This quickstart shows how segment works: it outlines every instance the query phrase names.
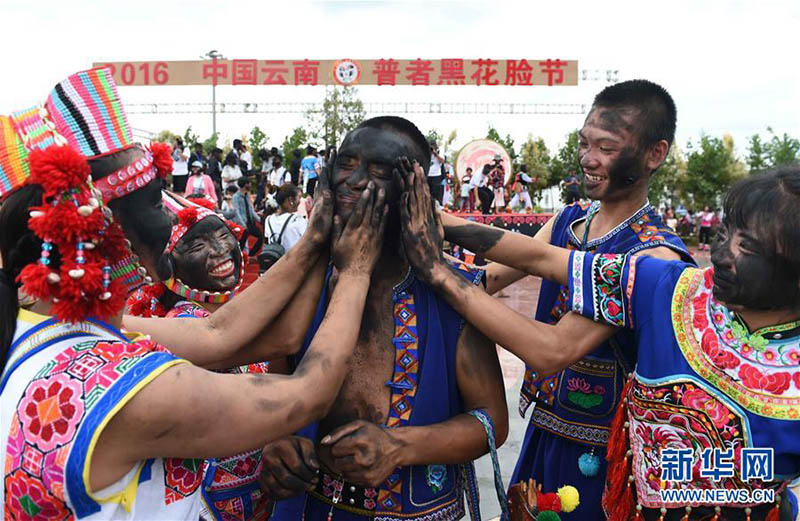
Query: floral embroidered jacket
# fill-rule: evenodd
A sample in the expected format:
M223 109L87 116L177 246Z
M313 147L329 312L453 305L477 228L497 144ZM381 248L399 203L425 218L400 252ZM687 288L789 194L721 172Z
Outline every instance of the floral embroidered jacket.
M603 447L607 443L610 423L617 405L626 374L631 371L636 361L634 336L629 332L622 331L580 360L561 372L540 380L535 380L535 373L527 367L520 394L519 411L523 417L531 403L536 399L537 405L530 422L544 431L585 445ZM583 244L583 238L576 236L573 230L576 225L585 221L599 209L599 201L587 205L578 203L566 207L555 217L550 243L561 247L598 253L632 254L655 247L667 247L679 253L685 260L693 262L682 240L669 228L664 225L661 219L648 203L607 234ZM537 305L536 320L555 324L568 310L568 288L543 279Z
M626 401L619 412L628 416L619 431L624 444L618 451L609 446L609 468L616 466L633 475L638 503L648 508L661 508L660 488L702 489L707 488L749 489L779 488L800 473L800 321L748 332L735 316L712 296L712 269L700 270L679 261L670 262L648 257L630 257L573 252L570 261L570 308L594 320L630 329L635 333L639 359L625 394ZM774 451L774 478L742 480L742 450L762 447ZM666 449L690 449L692 466L688 482L668 481L662 471L662 452ZM703 475L701 453L706 449L731 450L734 472L715 481ZM754 505L734 504L740 508Z
M465 321L428 286L415 278L413 271L409 269L408 276L393 289L395 334L393 340L396 351L393 377L385 384L392 389L390 410L384 426L391 428L438 423L465 412L457 386L456 369L456 346ZM447 521L464 517L464 494L467 487L470 510L477 507L477 490L471 490L475 485L474 475L459 465L433 465L397 468L379 488L362 488L345 484L342 499L335 507L334 519L342 521L374 517L385 521L406 520L426 521L430 520ZM324 520L330 508L336 485L326 474L316 490L298 498L277 502L272 518L277 521ZM327 310L329 269L320 303L298 359L302 358ZM464 263L452 268L476 285L481 284L484 271L469 269ZM317 441L317 423L306 428L298 434Z
M163 371L176 364L187 363L145 337L132 340L110 325L94 320L73 324L62 323L21 309L11 350L0 384L0 449L4 462L4 482L0 498L0 518L40 520L91 519L198 519L201 505L199 489L204 461L191 459L151 459L139 462L119 481L100 491L91 491L89 484L89 470L93 451L104 427L128 400Z

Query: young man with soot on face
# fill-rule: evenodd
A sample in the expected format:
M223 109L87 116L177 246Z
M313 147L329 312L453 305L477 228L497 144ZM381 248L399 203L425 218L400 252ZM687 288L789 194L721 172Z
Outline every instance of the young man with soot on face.
M327 520L330 512L337 521L379 517L383 519L460 519L465 514L464 493L476 483L464 483L462 467L488 451L487 430L491 432L492 444L502 444L507 435L507 416L502 379L495 347L440 299L411 269L400 244L400 219L398 204L401 193L399 158L409 158L426 170L432 153L423 135L407 119L384 116L366 121L346 136L337 155L328 164L339 224L353 218L355 207L368 187L385 195L388 222L378 263L371 279L367 304L362 318L358 344L349 365L348 376L326 417L293 436L265 447L263 486L272 497L301 496L276 504L273 520ZM321 296L308 336L312 335L327 309L329 292L336 286L337 274L321 262L307 278L306 285L316 285ZM482 273L463 266L451 268L468 284L480 285ZM295 359L299 361L305 357L305 344Z
M592 202L586 206L578 203L565 207L537 233L536 239L573 250L597 253L643 254L668 259L692 260L685 246L650 205L647 196L649 179L665 159L674 138L676 119L675 103L665 89L647 80L633 80L609 86L598 94L579 134L579 160L584 176L585 193ZM624 376L637 365L633 334L624 330L609 340L600 342L589 355L551 376L540 378L528 363L520 395L519 411L522 416L535 403L511 485L534 478L548 492L565 485L575 486L581 494L580 504L574 512L561 514L565 520L605 520L600 504L607 468L604 456L610 432L611 421L619 403ZM535 319L547 323L557 323L568 311L569 287L546 280L541 285ZM482 234L465 221L442 214L446 239L483 255L487 244ZM493 295L527 274L493 262L487 268L488 292ZM599 325L584 321L579 327L584 329L586 339L604 328ZM530 339L525 328L517 331L519 349Z

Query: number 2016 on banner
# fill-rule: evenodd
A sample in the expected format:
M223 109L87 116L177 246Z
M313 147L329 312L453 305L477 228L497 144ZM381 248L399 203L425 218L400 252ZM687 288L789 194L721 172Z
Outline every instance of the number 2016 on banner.
M117 64L110 63L102 65L110 69L112 76L118 77L123 85L132 85L138 82L144 85L152 85L150 84L163 85L169 81L168 64L165 62L143 62L137 65L126 61L119 66L119 76L116 76L117 72Z

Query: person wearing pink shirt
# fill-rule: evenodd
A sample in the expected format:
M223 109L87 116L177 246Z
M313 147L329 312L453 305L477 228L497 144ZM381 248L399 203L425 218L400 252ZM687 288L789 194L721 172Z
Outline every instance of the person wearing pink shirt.
M194 194L199 194L212 201L216 205L218 204L216 191L211 177L203 173L203 164L199 161L194 161L191 166L191 174L186 184L186 190L184 196L188 198Z

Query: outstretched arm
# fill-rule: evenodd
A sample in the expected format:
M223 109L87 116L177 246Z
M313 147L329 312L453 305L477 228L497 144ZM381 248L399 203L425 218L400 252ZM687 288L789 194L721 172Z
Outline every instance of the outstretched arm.
M291 307L302 317L306 316L310 298L315 304L321 289L325 260L321 260L321 253L327 245L333 210L333 201L328 184L328 177L323 172L315 196L315 205L309 220L309 225L301 240L261 277L238 296L207 318L201 319L154 318L124 317L123 325L126 329L147 334L157 342L167 346L177 355L203 367L221 368L277 358L291 353L302 341L299 326L306 322L305 318L294 324L282 318L278 324L273 324L304 282L309 281L299 290L303 300L295 300Z
M405 251L418 274L438 290L453 308L482 333L519 357L540 374L548 374L558 371L590 350L614 333L614 328L595 324L581 317L566 317L556 326L541 323L524 316L502 304L456 274L441 260L441 237L431 209L428 192L416 176L407 175L407 188L401 207ZM547 266L559 282L566 284L569 256L569 252L536 240L486 226L480 226L478 239L468 238L474 243L487 243L484 252L501 246L502 240L530 251L532 258L525 261L534 265ZM403 168L408 172L410 165Z
M488 294L492 295L527 276L529 273L495 262L494 262L485 267L487 285L486 289ZM449 234L454 228L463 225L463 220L456 218L456 221L452 221L449 215L442 214L442 222L444 227L445 239L452 243L458 244L453 237ZM549 243L551 237L554 218L550 220L535 234L534 239Z
M487 225L472 222L449 214L442 217L447 239L488 259L519 271L519 279L525 274L540 276L563 284L567 284L567 266L569 258L569 250L551 246L547 242ZM414 183L414 192L408 191L408 208L417 204L416 192L422 193L422 188Z

